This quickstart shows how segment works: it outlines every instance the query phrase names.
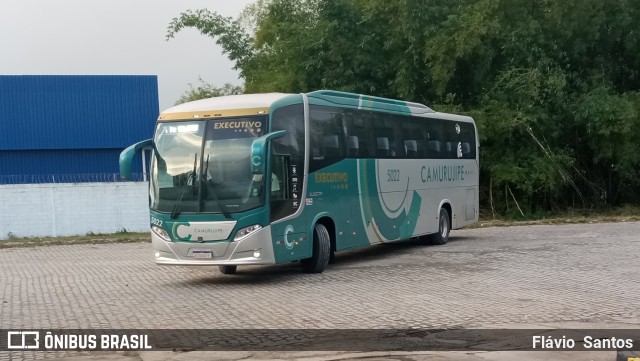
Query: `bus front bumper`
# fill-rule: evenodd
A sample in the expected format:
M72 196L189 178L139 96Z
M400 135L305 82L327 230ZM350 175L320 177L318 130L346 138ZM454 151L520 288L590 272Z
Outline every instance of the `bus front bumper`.
M241 265L256 265L275 264L275 260L270 226L266 226L238 241L227 241L200 243L194 242L167 242L151 231L152 242L156 264L163 265L198 266Z

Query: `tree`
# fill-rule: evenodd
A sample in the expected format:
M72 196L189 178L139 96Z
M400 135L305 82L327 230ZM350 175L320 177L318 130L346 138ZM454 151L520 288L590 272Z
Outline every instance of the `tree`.
M185 27L194 27L220 44L241 72L247 92L277 91L300 92L324 88L357 92L426 103L438 110L470 114L477 120L481 141L481 198L485 207L492 206L497 213L549 211L576 206L587 207L628 202L640 203L640 33L640 0L586 0L577 2L553 0L261 0L236 21L205 10L183 13L170 24L168 38Z
M189 84L190 89L183 94L176 102L175 105L176 105L195 100L221 96L239 94L243 94L243 88L229 83L224 84L222 87L216 87L206 82L201 78L199 78L200 85L194 88L193 84Z

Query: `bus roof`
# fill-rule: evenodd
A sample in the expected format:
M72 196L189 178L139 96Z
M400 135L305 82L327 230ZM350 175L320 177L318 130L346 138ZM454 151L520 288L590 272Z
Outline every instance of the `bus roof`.
M310 99L314 98L321 103L335 104L339 106L355 108L358 109L385 112L391 112L420 117L429 118L446 119L456 121L473 122L472 118L468 116L448 113L437 112L424 104L361 94L352 93L330 90L319 90L306 94Z
M249 94L222 96L199 100L194 101L177 105L162 112L159 117L159 120L172 120L218 116L242 116L268 113L270 106L277 101L292 94L276 93L264 93L262 94Z
M382 111L388 111L414 114L435 113L432 109L423 104L399 100L345 92L329 90L319 90L307 94L309 97L319 99L331 103L363 109Z
M175 106L164 111L159 116L158 120L181 120L195 118L224 117L231 116L245 116L268 113L271 106L278 101L294 94L280 93L263 93L259 94L247 94L223 96L193 101ZM427 106L423 104L360 94L329 90L319 90L305 94L310 98L325 103L354 108L378 111L402 113L415 116L447 118L453 120L473 121L470 117L452 114L436 112Z

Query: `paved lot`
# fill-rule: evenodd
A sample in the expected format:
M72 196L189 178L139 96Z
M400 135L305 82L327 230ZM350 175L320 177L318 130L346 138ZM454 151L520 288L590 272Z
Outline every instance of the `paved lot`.
M322 274L310 275L302 273L296 264L266 267L239 267L237 275L222 275L214 268L177 268L156 266L153 262L150 244L92 245L59 246L0 250L0 328L95 328L374 328L452 328L508 327L512 325L557 325L614 324L618 327L640 328L640 283L638 277L640 246L640 222L630 223L529 226L453 231L449 244L442 246L425 246L409 241L338 254L335 264ZM65 354L24 352L0 356L0 360L15 358L56 358Z

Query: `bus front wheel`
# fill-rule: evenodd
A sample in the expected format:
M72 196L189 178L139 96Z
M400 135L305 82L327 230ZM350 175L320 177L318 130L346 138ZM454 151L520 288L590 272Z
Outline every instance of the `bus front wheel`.
M321 273L328 265L331 253L331 242L329 233L324 225L317 223L314 228L313 239L313 252L312 257L301 261L303 271L310 273Z
M235 274L237 270L237 266L235 265L221 265L220 264L219 269L222 274Z
M441 208L439 215L439 228L437 233L428 236L429 243L436 245L445 245L448 241L450 230L450 217L448 212L445 208Z

